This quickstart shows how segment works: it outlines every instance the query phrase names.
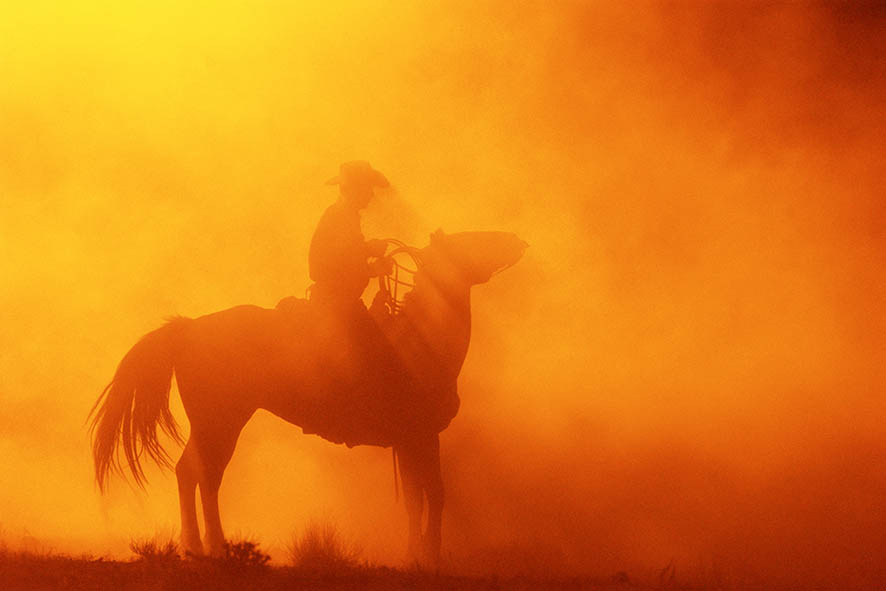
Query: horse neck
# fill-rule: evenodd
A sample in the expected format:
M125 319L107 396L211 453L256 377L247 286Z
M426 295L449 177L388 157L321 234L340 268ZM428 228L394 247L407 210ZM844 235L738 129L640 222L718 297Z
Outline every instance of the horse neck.
M416 289L411 295L409 305L404 310L424 343L441 364L456 377L458 375L467 353L471 332L470 287L466 285L463 289L442 291L437 289Z

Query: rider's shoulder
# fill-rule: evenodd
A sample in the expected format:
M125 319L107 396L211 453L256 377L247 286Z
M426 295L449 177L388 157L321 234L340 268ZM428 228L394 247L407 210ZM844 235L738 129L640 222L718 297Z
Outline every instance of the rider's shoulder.
M337 201L328 206L323 215L324 218L343 218L348 219L356 217L359 218L359 211L345 203L341 201Z

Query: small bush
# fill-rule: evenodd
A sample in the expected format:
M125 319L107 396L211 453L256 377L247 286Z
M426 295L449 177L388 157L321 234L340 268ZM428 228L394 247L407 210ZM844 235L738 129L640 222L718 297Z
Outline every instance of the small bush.
M228 567L238 570L255 569L265 567L270 559L270 556L259 549L258 543L248 540L242 540L235 542L231 541L225 542L223 562Z
M164 541L159 541L155 538L153 539L135 539L131 540L129 545L130 549L136 556L136 560L155 563L166 562L172 562L180 560L178 544L172 539Z
M343 570L352 569L358 566L361 551L352 545L345 542L333 524L310 523L300 535L295 537L289 549L290 558L293 566L299 569L316 573L328 573Z

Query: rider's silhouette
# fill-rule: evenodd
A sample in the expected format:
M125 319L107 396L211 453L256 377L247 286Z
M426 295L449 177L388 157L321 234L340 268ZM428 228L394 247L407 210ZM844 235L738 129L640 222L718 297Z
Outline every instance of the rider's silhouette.
M323 213L314 234L309 249L309 274L314 283L310 289L310 299L323 328L318 332L328 343L317 346L338 352L326 367L326 377L335 385L323 403L328 407L339 409L334 418L304 416L304 432L323 432L336 441L357 441L376 437L371 413L367 409L385 399L385 392L377 387L384 374L387 387L392 387L401 368L396 362L397 356L379 324L363 304L361 297L371 277L391 273L393 260L383 257L388 243L382 240L365 240L360 227L360 211L370 203L375 189L389 187L387 179L363 160L341 163L339 175L326 183L339 185L340 198Z
M374 196L374 188L385 188L389 186L387 179L365 161L352 161L341 164L339 175L329 180L326 184L338 184L340 192L338 201L327 208L320 220L312 239L309 252L309 277L315 282L311 289L311 301L335 304L352 305L359 300L371 277L387 274L391 271L392 261L383 257L387 244L381 240L365 240L360 227L360 211L366 207ZM373 257L377 258L370 263L368 259Z

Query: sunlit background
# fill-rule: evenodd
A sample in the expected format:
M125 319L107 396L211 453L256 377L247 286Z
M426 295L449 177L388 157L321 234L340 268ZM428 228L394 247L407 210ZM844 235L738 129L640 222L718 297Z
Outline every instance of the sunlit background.
M307 288L307 250L313 227L336 193L324 184L344 160L367 159L393 182L364 215L364 234L423 244L434 229L513 231L532 245L521 263L474 291L474 336L460 382L462 411L442 437L448 506L444 516L444 555L448 568L464 573L597 574L652 571L673 563L680 573L753 579L861 584L886 578L886 486L884 144L886 12L872 7L705 4L666 5L565 2L3 2L0 18L0 535L9 547L126 556L130 538L176 534L179 519L175 477L155 469L145 493L117 480L103 498L94 487L85 417L126 350L170 315L197 316L246 302L266 306ZM389 449L336 447L260 411L245 429L221 491L222 515L228 534L255 537L278 558L306 521L332 521L373 560L399 566L405 553L405 510L395 502ZM176 393L174 411L186 425Z

